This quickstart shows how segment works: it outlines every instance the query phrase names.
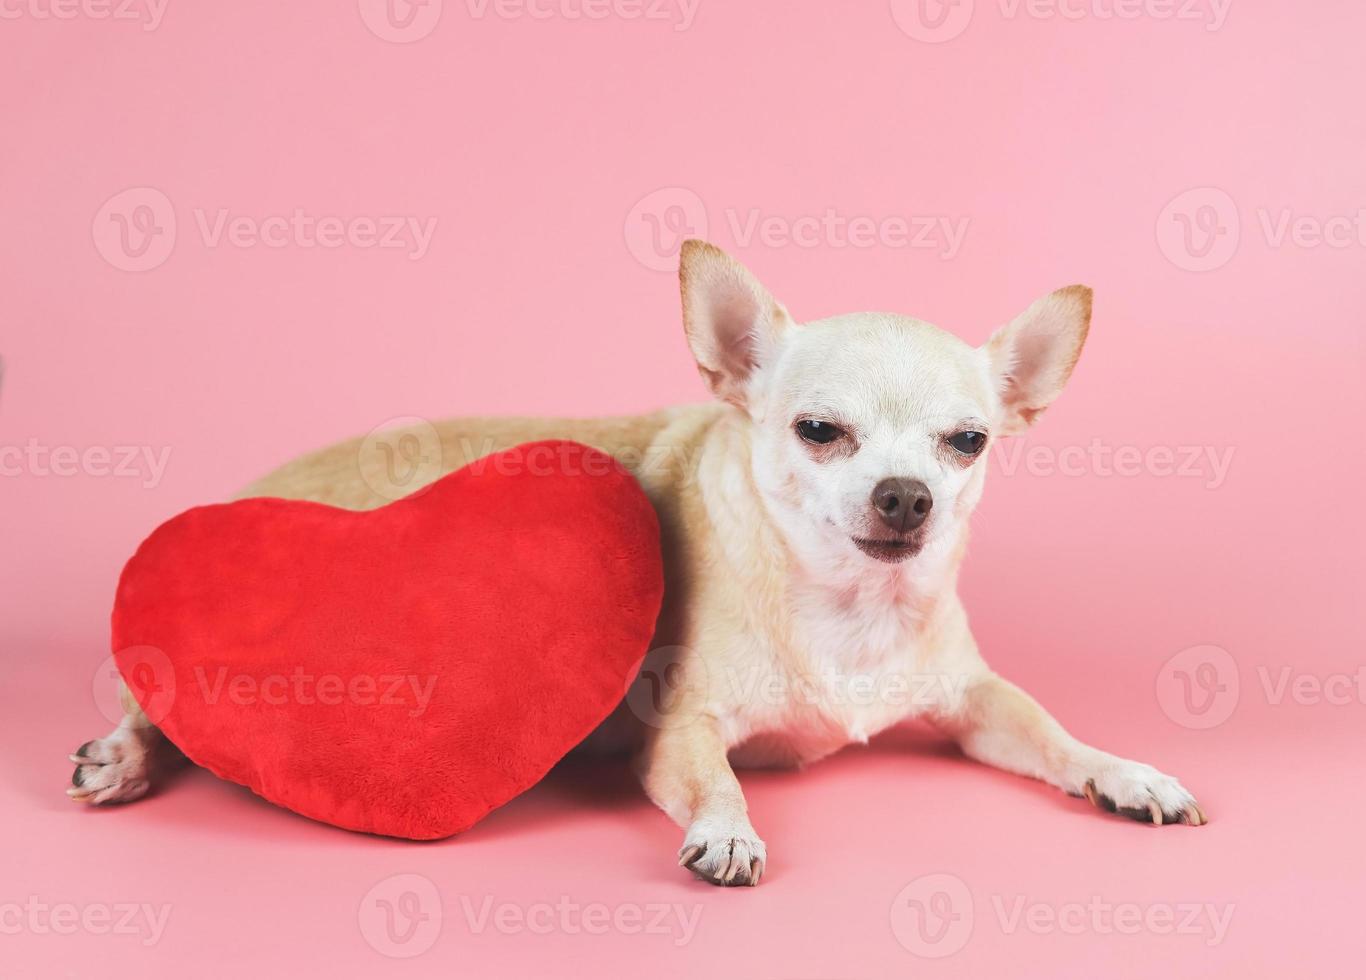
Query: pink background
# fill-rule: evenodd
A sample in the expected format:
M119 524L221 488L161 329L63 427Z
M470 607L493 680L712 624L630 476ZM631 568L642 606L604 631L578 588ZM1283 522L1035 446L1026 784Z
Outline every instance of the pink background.
M1273 690L1282 673L1345 684L1361 669L1361 452L1366 174L1362 4L1233 2L1222 22L1199 0L1183 20L1154 0L1135 18L1105 17L1114 4L1069 2L1070 18L1009 4L702 2L692 22L638 18L572 19L580 3L542 3L549 18L452 0L420 10L408 44L371 2L170 2L161 21L54 17L47 0L22 0L0 18L0 267L5 271L0 447L169 449L164 476L58 475L9 452L0 488L0 653L4 658L0 976L357 975L731 975L748 977L1334 975L1350 972L1366 863L1361 845L1363 712L1359 685L1338 703ZM679 215L749 264L801 319L865 308L924 316L976 342L1038 294L1076 280L1097 288L1092 338L1071 386L1026 447L1201 447L1234 454L1227 475L1116 474L1094 462L1073 475L995 466L962 585L984 652L1084 738L1178 774L1207 807L1210 827L1157 830L1106 817L1043 786L976 767L924 732L896 734L797 774L745 776L753 819L770 846L770 872L759 890L715 891L672 867L681 836L617 768L558 774L461 839L424 847L356 836L309 823L197 771L133 807L95 812L66 801L67 752L110 727L93 692L117 570L147 530L185 507L219 498L296 453L403 416L626 413L703 397L679 328L669 253L652 254L651 220L676 231ZM209 244L195 218L223 210L258 221L277 215L437 219L429 249L416 260L400 249ZM473 927L461 902L647 907L678 902L701 914L692 936ZM1079 930L1008 928L995 909L1024 897L1058 913L1094 898L1144 907L1231 906L1227 935L1115 930L1087 919ZM751 208L786 229L806 216L966 219L967 233L953 257L895 242L739 240ZM30 899L85 908L144 902L171 909L159 940L83 928L66 936L5 912ZM388 959L363 898L377 886L444 908L428 951ZM907 949L905 893L925 874L950 874L961 948ZM109 199L143 186L165 195L136 198L169 238L154 239L147 272L120 268ZM1216 671L1215 713L1195 714L1179 695L1202 665ZM1275 233L1283 212L1302 220L1295 238Z

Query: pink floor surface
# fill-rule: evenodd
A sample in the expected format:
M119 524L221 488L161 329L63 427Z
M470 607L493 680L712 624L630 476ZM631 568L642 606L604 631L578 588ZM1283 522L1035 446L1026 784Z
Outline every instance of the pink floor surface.
M7 833L0 943L6 977L319 975L350 976L710 975L718 968L771 977L1022 976L1339 976L1355 927L1356 893L1366 871L1357 835L1362 805L1359 706L1329 710L1241 707L1235 721L1195 734L1163 717L1150 697L1125 711L1126 692L1150 693L1152 678L1097 661L1077 662L1066 682L1038 664L1025 671L1083 735L1181 774L1213 818L1205 828L1154 828L1103 815L1040 784L981 768L927 732L896 732L799 773L752 773L743 778L756 824L768 840L772 865L761 888L722 890L691 880L673 865L680 833L646 802L624 766L570 763L462 838L426 845L358 836L309 822L199 770L188 770L143 802L99 812L65 800L63 755L104 723L89 698L85 650L29 642L30 658L6 684L3 707L12 732L0 802Z

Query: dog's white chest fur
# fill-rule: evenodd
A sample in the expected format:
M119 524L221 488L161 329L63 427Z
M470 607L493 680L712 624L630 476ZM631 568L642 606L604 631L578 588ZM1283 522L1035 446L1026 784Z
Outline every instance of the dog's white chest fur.
M795 598L790 625L791 648L776 649L760 641L749 655L745 690L740 691L729 723L732 761L741 766L792 766L814 761L852 743L866 743L870 737L934 702L938 695L935 684L919 670L921 623L910 605L855 590L842 594Z

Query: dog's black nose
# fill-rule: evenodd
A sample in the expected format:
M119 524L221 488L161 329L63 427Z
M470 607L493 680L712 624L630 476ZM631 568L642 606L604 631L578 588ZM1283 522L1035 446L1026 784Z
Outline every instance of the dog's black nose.
M873 490L871 501L881 520L890 528L898 532L906 532L923 524L932 507L932 496L927 486L919 480L900 478L888 478L879 482Z

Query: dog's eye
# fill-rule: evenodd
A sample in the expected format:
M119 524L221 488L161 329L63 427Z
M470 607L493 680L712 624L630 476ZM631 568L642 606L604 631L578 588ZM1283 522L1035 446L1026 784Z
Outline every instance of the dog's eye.
M958 452L967 456L976 456L986 444L986 434L979 431L965 431L950 436L948 440L951 446Z
M821 445L830 443L845 435L843 430L830 423L812 419L807 419L796 422L796 429L800 437L806 442Z

